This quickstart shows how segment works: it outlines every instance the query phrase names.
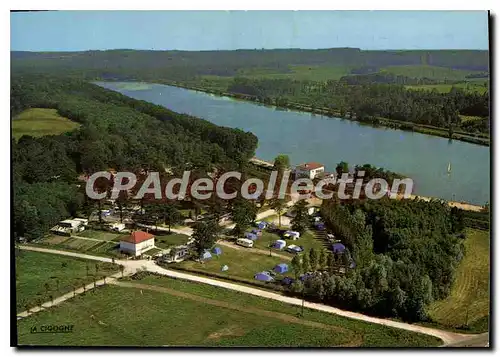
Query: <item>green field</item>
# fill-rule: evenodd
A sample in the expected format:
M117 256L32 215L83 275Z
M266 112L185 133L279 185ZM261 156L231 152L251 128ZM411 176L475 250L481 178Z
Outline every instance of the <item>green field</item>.
M436 346L442 342L435 338L353 320L306 309L304 317L297 316L301 308L278 302L214 287L160 277L148 277L138 281L125 280L128 287L105 286L79 296L60 305L18 321L19 344L95 346L222 346L275 347L382 346ZM35 326L73 324L73 333L61 334L31 334L30 329Z
M481 73L483 71L472 71L453 69L444 67L421 65L404 65L400 66L390 66L381 68L380 72L386 72L391 73L397 75L405 76L413 78L426 78L438 80L466 80L466 76L470 74Z
M106 241L118 241L123 237L127 236L129 234L123 234L105 231L87 229L84 231L80 232L77 234L78 236L92 238L101 240Z
M156 235L155 238L155 246L159 248L163 248L163 249L174 246L182 245L186 244L189 238L187 235L175 233L169 233L171 234L160 235Z
M483 94L488 92L488 88L481 84L477 84L473 82L469 83L447 84L418 85L408 85L404 88L415 90L426 90L430 91L435 90L439 93L449 93L453 87L459 88L464 90L468 92L475 92L479 94Z
M450 296L445 300L434 302L430 307L428 312L431 318L437 323L448 327L455 328L465 325L467 317L467 322L470 326L479 325L478 329L482 332L487 331L487 317L489 314L489 284L490 262L490 233L487 231L468 229L465 243L466 253L456 272L456 278Z
M56 135L74 130L80 126L79 124L61 116L58 114L56 109L32 108L24 111L12 119L12 135L17 140L24 135L28 135L36 137L47 135Z
M57 255L21 250L16 253L16 308L18 312L34 307L39 299L45 302L50 300L50 295L56 297L68 292L72 291L74 287L80 287L85 283L89 283L93 281L95 276L99 279L103 277L119 271L118 267L108 263L98 263L98 270L96 274L96 263L79 259ZM87 276L87 265L89 268Z
M324 249L324 243L322 240L316 239L314 233L311 231L307 231L297 240L286 240L287 245L296 245L304 247L305 251L309 251L313 247L316 249ZM254 246L258 248L264 249L268 249L270 244L278 239L282 239L279 235L263 231L261 236L255 241ZM294 255L283 250L281 253L293 257Z
M50 235L31 245L52 249L71 251L94 255L114 257L125 257L116 249L119 245L117 241L111 240L96 241L64 236ZM117 236L112 239L119 239ZM106 237L111 238L111 235ZM106 234L108 232L102 232Z

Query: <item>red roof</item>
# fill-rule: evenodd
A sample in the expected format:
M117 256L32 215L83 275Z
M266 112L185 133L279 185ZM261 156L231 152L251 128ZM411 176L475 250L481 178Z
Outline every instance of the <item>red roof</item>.
M123 241L135 244L137 244L155 237L151 234L143 231L135 231L131 233L131 235L124 238L121 240Z
M297 166L298 169L304 171L308 171L324 167L324 165L320 163L316 162L309 162L301 165Z

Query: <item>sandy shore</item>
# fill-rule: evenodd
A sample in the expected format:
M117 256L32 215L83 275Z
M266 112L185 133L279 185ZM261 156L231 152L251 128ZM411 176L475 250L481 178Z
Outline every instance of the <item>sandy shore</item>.
M447 201L448 205L451 207L456 207L460 209L471 211L475 211L478 212L483 210L483 206L474 205L467 203L463 202ZM428 197L415 195L411 195L409 199L413 199L417 198L428 201L432 199L433 198ZM445 201L447 200L442 200Z

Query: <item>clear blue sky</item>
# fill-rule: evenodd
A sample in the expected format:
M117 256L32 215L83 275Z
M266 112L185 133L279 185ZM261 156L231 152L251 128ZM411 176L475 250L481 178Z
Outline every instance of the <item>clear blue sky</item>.
M53 12L11 13L11 50L48 51L71 51L95 49L103 50L120 48L166 50L206 50L250 48L316 48L355 47L365 49L488 49L488 16L486 11L294 11L96 11L60 11Z

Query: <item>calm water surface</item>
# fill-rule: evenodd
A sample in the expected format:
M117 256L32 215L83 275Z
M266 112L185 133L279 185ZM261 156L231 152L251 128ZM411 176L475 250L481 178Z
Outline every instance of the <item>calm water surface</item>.
M415 181L415 194L480 204L490 201L490 148L473 144L415 133L383 128L374 128L346 120L332 118L300 112L279 110L251 103L170 86L155 84L141 84L98 82L101 86L114 90L133 98L147 101L164 106L176 112L185 113L208 120L218 125L241 129L255 134L259 141L256 156L262 159L271 161L280 153L289 155L292 165L314 160L323 163L327 171L333 171L339 161L345 161L352 165L367 163L409 176ZM448 163L451 163L452 173L447 175Z

